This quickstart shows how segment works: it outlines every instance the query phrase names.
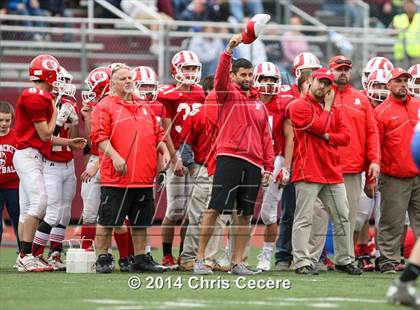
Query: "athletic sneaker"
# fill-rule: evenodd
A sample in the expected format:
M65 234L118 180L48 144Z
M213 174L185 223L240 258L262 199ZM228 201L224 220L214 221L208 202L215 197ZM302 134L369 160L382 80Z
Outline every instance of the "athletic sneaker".
M146 256L148 256L150 261L154 266L162 268L163 271L166 271L171 270L171 267L167 266L164 266L156 262L151 254L152 253L147 253Z
M113 253L107 253L106 255L108 256L111 262L111 270L114 271L115 269L115 260L112 254Z
M307 266L303 266L295 269L295 273L297 274L304 275L316 275L320 274L318 272L313 266L309 265Z
M21 272L47 272L52 271L52 267L40 261L38 257L34 257L32 254L28 254L22 257L19 257L18 266L18 271Z
M334 268L334 264L332 261L327 255L326 250L324 249L320 257L320 258L319 262L323 264L322 268L323 267L324 267L322 271L326 271L324 272L330 271L334 271L335 267Z
M404 258L401 258L400 263L395 266L395 270L398 272L404 271L406 268L406 266Z
M261 253L258 256L257 270L258 269L259 269L263 271L270 271L271 267L272 251L273 250L262 249Z
M204 275L208 275L213 274L212 268L210 266L206 265L203 259L199 259L201 260L196 260L194 264L193 270L195 274Z
M381 265L380 266L380 272L386 274L391 274L396 273L395 267L393 263L391 262L386 262Z
M97 259L96 264L96 273L110 273L113 271L112 266L112 255L109 255L108 253L106 254L100 254Z
M162 273L163 269L154 265L151 261L149 256L145 254L142 254L134 256L134 262L129 265L129 271L132 272L139 272L158 273Z
M259 268L255 268L250 265L246 262L244 262L245 265L247 269L255 273L256 274L264 272L260 269Z
M231 258L232 254L229 247L226 247L225 251L223 256L217 260L217 264L223 269L230 270L231 268Z
M287 261L280 261L276 263L275 267L276 271L281 271L279 272L288 271L290 270L290 267L291 263Z
M17 270L19 266L19 262L20 254L18 254L17 257L16 261L12 268Z
M61 252L59 251L53 251L53 252L49 254L48 259L47 259L50 266L52 266L53 270L56 271L63 271L66 269L66 265L65 264L61 259Z
M233 265L231 270L230 273L233 274L241 276L246 276L255 275L259 273L260 273L260 271L256 271L250 270L246 264L242 262L241 263Z
M128 257L124 257L119 259L118 262L119 267L121 272L128 272L129 270L129 265L133 262L131 257L129 255Z
M161 264L164 266L169 266L169 267L177 265L175 259L171 254L168 254L163 256Z
M360 275L363 273L361 269L357 267L350 263L346 265L340 265L336 264L335 266L335 270L339 272L343 272L348 274L351 275Z
M375 268L373 262L372 264L371 259L369 255L365 255L357 257L357 266L365 272L369 272L374 271Z
M409 306L415 309L420 310L420 294L416 290L416 286L415 281L406 282L402 282L398 279L395 279L392 283L387 292L386 297L387 295L387 300L389 304L402 305Z

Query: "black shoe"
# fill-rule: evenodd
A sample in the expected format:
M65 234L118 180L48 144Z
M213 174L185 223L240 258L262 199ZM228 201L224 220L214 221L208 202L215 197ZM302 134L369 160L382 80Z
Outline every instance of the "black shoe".
M294 269L296 274L307 275L318 275L318 271L316 270L311 266L304 266L302 267Z
M396 273L395 265L391 262L385 262L384 264L383 262L381 266L380 264L380 272L386 274Z
M360 275L364 272L359 268L357 267L350 263L351 264L343 265L335 265L335 270L339 272L344 272L350 275Z
M150 252L146 254L147 258L151 263L152 264L156 267L160 268L164 271L167 271L171 269L170 267L166 266L164 266L155 261L153 257Z
M149 256L148 256L144 254L140 254L142 255L138 255L134 256L134 262L129 265L129 271L132 272L145 272L162 273L163 269L154 265L151 261Z
M129 270L129 266L133 261L131 256L127 256L129 257L120 258L118 261L118 264L121 272L128 272Z
M108 254L100 254L96 262L96 272L99 273L111 273L112 271L112 260Z

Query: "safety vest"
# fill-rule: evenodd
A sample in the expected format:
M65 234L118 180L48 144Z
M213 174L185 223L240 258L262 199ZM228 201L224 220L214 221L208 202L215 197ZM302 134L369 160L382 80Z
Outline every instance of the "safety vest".
M405 30L398 35L398 42L394 46L394 60L400 61L404 59L404 44L405 46L405 52L409 57L414 58L420 57L420 13L416 13L410 25L409 20L407 14L396 15L393 20L393 25L394 29L399 30Z

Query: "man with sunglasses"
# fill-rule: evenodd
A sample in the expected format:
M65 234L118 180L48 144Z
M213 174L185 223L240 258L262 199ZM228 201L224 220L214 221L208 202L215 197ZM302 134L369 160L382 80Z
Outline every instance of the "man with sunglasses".
M361 195L362 188L361 175L365 168L365 164L368 163L367 179L377 180L379 173L380 154L378 130L376 126L373 110L368 98L358 90L351 86L352 72L352 62L344 56L334 56L329 63L329 67L334 77L334 82L333 89L335 93L334 104L341 112L345 124L348 128L352 138L346 146L342 146L338 148L341 166L343 171L349 210L350 236L349 236L351 244L353 244L353 236L357 211ZM311 240L311 258L316 261L321 254L325 241L328 222L328 217L326 211L321 207L316 208L313 233ZM354 260L354 247L352 246L351 256Z
M334 245L337 270L352 275L361 275L361 270L353 266L351 257L350 228L346 195L342 171L339 163L340 158L337 146L346 146L350 139L350 134L341 115L341 110L333 104L335 94L332 88L334 77L330 70L321 67L313 75L313 79L306 97L291 101L288 111L293 128L295 145L291 181L295 184L297 196L292 238L293 252L296 273L306 275L318 275L310 256L308 245L311 233L312 223L312 216L315 210L315 201L319 198L327 209L334 223Z

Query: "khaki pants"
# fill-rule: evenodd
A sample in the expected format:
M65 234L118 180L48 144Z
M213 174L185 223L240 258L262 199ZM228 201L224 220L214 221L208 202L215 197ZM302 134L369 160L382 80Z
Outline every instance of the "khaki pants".
M348 216L348 205L345 188L344 184L326 184L299 182L295 184L297 199L293 225L292 242L294 260L296 268L312 265L308 245L311 233L315 201L318 197L327 210L333 222L334 244L334 248L336 264L342 265L346 265L352 262L350 255L351 251L350 240L350 226Z
M406 211L408 211L411 226L416 237L420 237L420 177L406 178L395 178L381 173L379 184L379 189L381 193L381 199L380 210L381 214L379 220L377 241L378 247L382 256L394 263L400 262L400 239L403 232L403 228L405 221Z
M200 231L200 224L203 213L207 210L211 195L212 181L212 177L208 177L208 172L206 166L202 166L191 176L192 182L192 187L187 208L187 214L189 222L184 241L183 251L181 254L181 263L184 264L194 260L197 254ZM205 254L205 259L211 262L215 261L219 251L223 245L224 229L226 223L223 223L224 217L220 215L215 225L214 233L207 246Z
M312 231L309 243L309 249L311 260L314 262L318 262L324 248L329 218L327 210L323 205L321 201L317 200L314 210ZM361 185L361 174L344 174L344 181L349 210L350 236L351 253L350 255L353 262L355 254L354 256L353 236L355 227L357 211L359 207L360 199L362 190Z

